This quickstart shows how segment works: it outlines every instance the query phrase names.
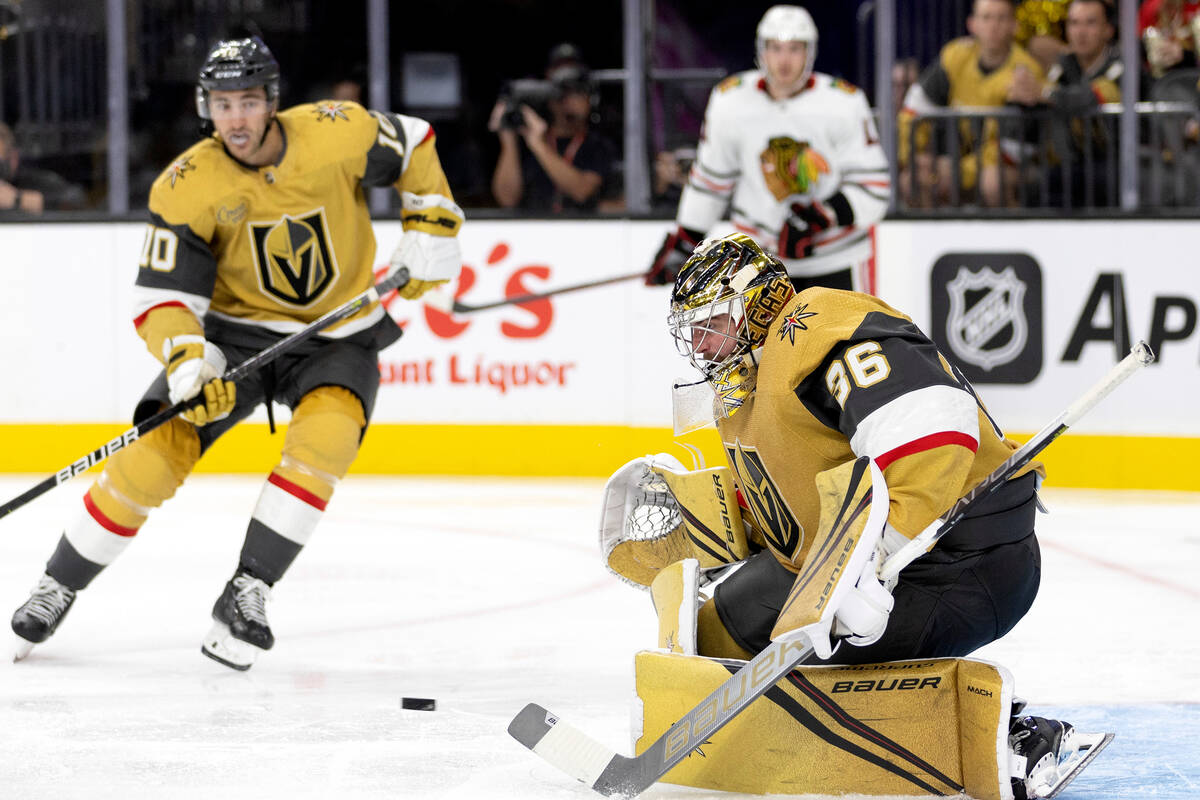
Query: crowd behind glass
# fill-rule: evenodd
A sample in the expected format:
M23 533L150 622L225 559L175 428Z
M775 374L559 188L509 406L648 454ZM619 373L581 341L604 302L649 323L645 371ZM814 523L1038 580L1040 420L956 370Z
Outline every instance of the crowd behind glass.
M1059 213L1116 208L1122 63L1116 42L1118 13L1108 0L957 0L962 29L949 32L939 53L921 60L901 51L891 73L897 123L895 212L917 214L949 209L1048 209ZM450 183L465 208L533 217L625 214L623 167L629 157L647 160L655 216L672 216L693 157L712 76L653 84L647 98L649 138L642 153L624 153L622 82L609 77L622 62L618 19L606 47L566 29L562 40L522 57L507 75L499 60L481 75L470 59L444 52L392 51L394 109L431 119ZM21 33L37 31L0 3L0 217L21 218L50 211L102 211L106 206L102 87L46 86L17 69L34 45L18 50ZM1143 208L1200 207L1200 116L1196 112L1200 71L1200 1L1142 0L1137 11L1141 47L1138 151ZM207 34L193 31L191 46L174 54L175 82L155 82L143 61L154 57L153 48L133 48L129 208L142 209L153 178L200 135L191 106L186 53L203 51ZM702 43L709 33L690 23L687 4L658 3L655 66L710 67L715 76L752 67L755 8L746 14L743 47L688 49L689 36ZM326 99L366 102L367 76L363 61L343 56L285 82L282 105ZM91 92L99 124L56 127L37 116L39 96L53 108L70 107L75 94L85 109ZM53 38L45 31L42 49L64 43L77 49L77 60L102 47L82 36ZM492 105L483 107L464 87L500 85ZM826 53L817 68L835 74L851 72L852 59L832 63ZM269 41L286 37L263 23L257 30ZM706 24L732 24L709 11ZM983 74L968 75L967 62L977 64ZM848 80L866 82L862 74L843 74Z

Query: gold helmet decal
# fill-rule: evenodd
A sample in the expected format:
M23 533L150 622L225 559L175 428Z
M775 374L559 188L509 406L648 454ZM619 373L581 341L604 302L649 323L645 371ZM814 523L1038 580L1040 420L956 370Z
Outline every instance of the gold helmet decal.
M291 305L302 307L314 303L333 282L337 271L328 242L328 236L322 209L304 216L294 217L285 214L279 221L249 224L256 264L263 291L275 298Z
M830 166L827 160L811 148L808 142L798 142L789 136L771 137L766 148L760 155L760 165L768 188L776 199L781 201L792 195L807 194L813 190L821 175L830 173Z
M721 238L703 241L681 267L673 290L668 324L678 350L701 372L712 387L727 415L741 408L756 386L757 350L763 346L769 327L795 293L781 262L766 253L749 237L741 233L733 233Z

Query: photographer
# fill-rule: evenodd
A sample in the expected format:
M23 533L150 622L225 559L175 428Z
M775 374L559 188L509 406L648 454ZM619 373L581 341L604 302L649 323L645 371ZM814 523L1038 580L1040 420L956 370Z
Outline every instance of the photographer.
M607 139L590 129L589 124L593 113L594 95L587 68L573 45L563 44L552 50L544 81L514 81L493 109L488 126L500 139L500 153L492 180L492 191L501 207L552 213L593 211L613 180L615 149ZM535 109L544 101L548 110L549 121Z
M82 188L71 183L54 172L30 166L22 162L16 139L11 129L5 123L0 123L0 217L16 214L39 214L48 210L74 210L84 208L87 198Z

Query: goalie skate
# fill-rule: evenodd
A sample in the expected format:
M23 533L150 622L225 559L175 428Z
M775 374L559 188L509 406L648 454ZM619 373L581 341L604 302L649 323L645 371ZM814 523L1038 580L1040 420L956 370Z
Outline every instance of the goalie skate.
M1072 782L1100 752L1104 750L1116 735L1112 733L1095 733L1089 734L1075 732L1075 751L1059 764L1057 780L1047 787L1046 793L1035 795L1040 798L1053 798L1058 796L1068 784Z
M1115 737L1110 733L1088 734L1077 732L1070 723L1033 716L1023 716L1015 721L1010 732L1013 766L1013 786L1015 800L1046 799L1056 797Z

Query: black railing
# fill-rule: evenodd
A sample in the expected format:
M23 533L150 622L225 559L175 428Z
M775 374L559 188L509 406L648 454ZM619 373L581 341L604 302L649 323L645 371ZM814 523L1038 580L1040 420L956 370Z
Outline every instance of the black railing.
M233 17L255 17L296 50L279 54L286 63L304 65L318 3L309 0L98 0L0 0L0 119L12 123L23 157L88 188L93 209L105 207L115 216L144 204L149 182L172 156L194 141L196 128L189 104L191 77L207 45ZM888 150L947 154L944 192L928 197L919 171L906 168L896 181L896 216L949 215L1078 214L1200 213L1200 150L1193 108L1186 102L1134 103L1135 114L1123 115L1120 107L1104 107L1092 117L1068 119L1048 111L1025 112L1012 109L947 109L925 116L909 131L910 141L896 141L891 107L903 86L890 87L893 62L908 57L926 65L948 39L961 34L967 3L938 0L870 0L856 17L859 83L870 92L872 72L875 103L885 115L879 130ZM645 215L653 158L660 150L692 151L709 84L719 76L721 69L656 69L652 57L630 57L648 46L649 0L621 0L620 9L626 32L623 69L597 70L594 75L613 101L609 135L622 141L620 166L627 214ZM370 103L388 105L389 0L363 0L368 23ZM1132 0L1120 0L1123 29L1136 30ZM1123 58L1136 61L1136 37L1122 36ZM1136 73L1121 85L1126 97L1137 97ZM1180 93L1195 91L1189 74L1173 83ZM980 181L995 178L990 197L981 197ZM1151 90L1151 100L1177 99ZM974 143L995 141L995 153ZM662 202L654 213L670 213Z
M977 213L1003 215L1009 213L1056 216L1064 213L1109 214L1121 212L1120 119L1125 110L1121 104L1108 104L1087 115L1067 115L1047 109L987 108L947 108L912 117L901 126L901 164L896 215L961 215L965 208ZM1160 209L1200 210L1200 128L1195 105L1178 102L1146 102L1134 104L1138 125L1139 213Z

